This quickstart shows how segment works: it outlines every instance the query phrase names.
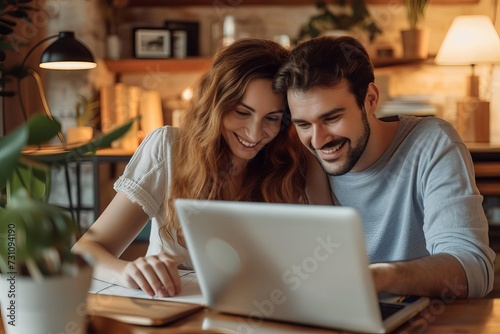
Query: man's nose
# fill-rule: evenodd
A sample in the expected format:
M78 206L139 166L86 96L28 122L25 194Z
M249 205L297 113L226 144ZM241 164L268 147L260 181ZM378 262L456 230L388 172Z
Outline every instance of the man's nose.
M312 133L311 144L314 149L321 149L324 145L330 141L331 141L331 136L322 125L313 125L313 129Z

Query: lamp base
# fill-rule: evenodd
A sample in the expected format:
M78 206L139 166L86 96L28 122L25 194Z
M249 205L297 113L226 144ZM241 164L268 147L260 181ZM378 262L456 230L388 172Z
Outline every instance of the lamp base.
M474 97L468 97L457 103L457 112L456 127L459 134L464 142L476 142L485 143L489 142L490 133L489 132L489 102L480 100Z

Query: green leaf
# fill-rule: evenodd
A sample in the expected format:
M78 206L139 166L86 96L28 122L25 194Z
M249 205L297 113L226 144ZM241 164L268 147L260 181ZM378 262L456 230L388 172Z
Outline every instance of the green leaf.
M27 189L31 198L40 200L47 201L50 194L51 182L51 172L50 168L42 169L36 168L30 165L28 166L19 164L15 172L11 177L9 183L9 189L10 193L14 193L21 188Z
M16 167L18 163L19 158L23 149L28 141L29 135L29 130L28 126L22 126L4 137L0 141L0 161L2 162L0 165L0 188L5 187L8 179L13 172Z
M24 189L20 189L13 196L8 210L0 211L0 263L0 271L21 271L27 269L33 277L34 274L27 264L31 263L33 268L45 276L62 273L61 260L68 253L78 234L78 227L66 211L58 207L32 199ZM15 242L15 252L16 260L14 264L17 268L9 268L7 259L9 258L7 242ZM50 253L53 257L47 257Z
M30 145L39 145L44 143L55 137L60 130L61 126L58 122L45 116L41 115L34 115L28 119L27 123L26 123L29 129L29 138L27 144Z
M54 137L60 129L59 123L45 116L35 115L17 129L0 140L0 181L6 185L7 179L12 180L13 187L17 189L10 198L5 209L0 209L0 271L12 270L8 265L8 255L6 242L16 242L16 271L30 275L34 279L60 274L68 267L69 256L71 247L80 233L78 226L72 219L68 212L42 201L34 199L34 194L41 198L49 192L44 185L50 183L50 170L45 169L48 164L52 167L57 163L65 164L104 147L109 147L113 141L123 136L140 117L133 119L107 134L87 144L70 149L66 147L56 148L56 154L45 154L43 150L25 150L27 144L38 145Z
M5 187L8 180L17 166L23 149L28 145L38 145L48 141L56 135L60 128L60 124L53 120L41 115L34 115L25 123L20 126L14 131L0 139L0 161L2 162L0 165L0 188Z
M79 160L77 159L90 153L95 153L95 151L101 148L105 148L110 147L113 141L123 136L132 126L132 124L140 118L137 117L127 122L123 125L103 136L95 139L89 143L78 146L74 148L63 150L59 152L51 154L42 154L44 155L36 154L31 155L26 153L26 156L33 160L46 163L59 163L64 164L72 161Z

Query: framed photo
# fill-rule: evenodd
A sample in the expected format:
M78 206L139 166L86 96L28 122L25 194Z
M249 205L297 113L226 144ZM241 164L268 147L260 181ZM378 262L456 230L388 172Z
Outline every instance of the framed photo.
M184 53L188 57L194 57L200 55L199 48L199 22L195 21L173 21L169 20L165 22L165 28L171 32L171 37L172 49L176 54L173 54L174 58L178 53Z
M171 33L168 29L162 28L134 28L133 31L134 58L169 58L171 55Z

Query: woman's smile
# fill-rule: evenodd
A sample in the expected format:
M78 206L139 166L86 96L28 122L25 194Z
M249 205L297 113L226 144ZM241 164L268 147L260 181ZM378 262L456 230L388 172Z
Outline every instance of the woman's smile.
M235 135L239 142L244 146L250 148L254 148L257 144L258 143L254 143L244 140L242 137L238 136L235 132Z

